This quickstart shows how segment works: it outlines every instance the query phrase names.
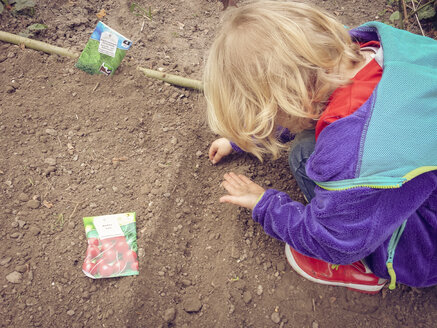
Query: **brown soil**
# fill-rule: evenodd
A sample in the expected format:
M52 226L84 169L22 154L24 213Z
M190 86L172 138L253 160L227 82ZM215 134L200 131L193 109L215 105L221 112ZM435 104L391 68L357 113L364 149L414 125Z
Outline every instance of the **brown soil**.
M103 0L37 1L34 16L12 15L6 11L0 16L0 29L17 34L32 23L45 23L49 28L34 36L40 40L80 52L98 21L96 13L105 8L104 22L135 42L114 77L91 76L73 67L76 61L0 42L0 178L1 182L0 259L0 327L339 327L432 327L437 321L437 288L417 289L399 285L393 292L386 289L376 296L365 295L341 288L327 287L306 281L289 268L283 253L284 244L266 236L260 226L253 223L250 212L233 206L218 204L218 198L223 192L219 185L225 172L232 170L246 174L262 185L288 191L297 201L303 199L287 167L286 154L279 160L262 164L252 157L233 155L219 166L212 166L207 159L208 146L214 138L205 121L205 101L200 93L146 78L136 70L137 65L200 79L205 55L222 15L222 4L212 0L156 1L138 0L138 4L152 9L152 22L129 12L130 1ZM95 280L85 277L81 269L87 242L81 217L136 211L140 267L140 276ZM384 7L385 0L366 2L345 0L341 1L319 1L320 5L337 15L349 27L375 18Z

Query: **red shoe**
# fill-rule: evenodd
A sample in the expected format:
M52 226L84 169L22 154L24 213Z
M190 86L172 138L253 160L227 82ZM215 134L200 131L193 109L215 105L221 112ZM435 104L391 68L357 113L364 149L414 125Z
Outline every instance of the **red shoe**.
M317 283L334 286L342 286L360 292L370 294L377 294L383 287L388 280L375 276L360 260L349 265L333 265L326 262L303 255L299 253L286 244L286 248L285 251L288 262L297 273L309 280Z

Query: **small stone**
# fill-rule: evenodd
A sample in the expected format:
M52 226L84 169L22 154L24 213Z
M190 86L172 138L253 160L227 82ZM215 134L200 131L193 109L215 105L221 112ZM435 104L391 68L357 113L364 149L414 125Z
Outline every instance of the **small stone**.
M46 134L53 135L51 136L55 136L57 135L57 131L54 129L49 128L45 130Z
M0 265L3 266L7 265L12 259L12 257L7 257L3 258L0 262Z
M247 291L243 293L243 301L247 304L249 304L251 302L252 298L252 294L248 291Z
M26 222L22 220L18 219L17 219L16 223L17 222L19 227L22 228L26 225Z
M257 290L256 292L258 296L262 295L263 291L263 289L262 285L258 285Z
M44 171L44 175L47 176L51 173L56 171L56 167L54 166L50 166Z
M40 204L40 201L36 199L32 199L27 202L27 206L30 208L35 209L39 208Z
M189 279L182 279L181 282L184 288L185 287L191 286L192 283L191 282Z
M142 258L145 257L145 252L144 248L139 248L138 251L138 257Z
M312 324L312 328L319 328L319 325L317 321L314 321Z
M163 317L164 321L168 323L169 323L173 322L176 316L176 312L175 308L170 308L166 310L165 311Z
M20 272L18 273L23 273L27 271L27 269L26 265L22 264L24 265L18 265L15 267L15 271Z
M70 221L68 224L68 228L72 230L76 227L76 222L74 221Z
M21 283L22 278L22 274L16 271L12 272L6 276L6 279L8 282L16 284Z
M240 254L236 247L232 247L231 252L231 257L235 259L239 259L240 258Z
M32 226L29 228L29 232L34 236L36 236L41 233L40 229L34 226Z
M38 302L35 298L31 297L30 297L28 298L27 298L25 302L27 306L32 306L37 304Z
M13 86L9 85L7 86L6 87L6 91L7 93L11 93L15 92L15 88Z
M271 316L271 320L275 323L277 324L280 323L280 314L277 312L273 312Z
M56 159L52 158L46 158L44 161L44 163L49 165L51 166L55 166L57 162L56 163Z
M183 302L183 309L188 313L195 313L200 311L202 307L202 302L201 304L200 300L195 297L187 297Z
M170 142L171 144L176 145L178 143L178 139L177 138L173 136L170 140Z
M10 237L14 239L17 239L21 237L23 235L20 233L17 232L10 234Z
M28 195L24 193L20 193L18 197L18 199L22 202L27 202L29 200L29 196Z
M200 150L196 152L196 155L198 158L202 156L203 154Z
M286 267L285 263L283 262L279 262L276 267L278 271L282 272L285 271Z
M75 313L75 311L73 310L68 310L67 313L69 316L73 316Z

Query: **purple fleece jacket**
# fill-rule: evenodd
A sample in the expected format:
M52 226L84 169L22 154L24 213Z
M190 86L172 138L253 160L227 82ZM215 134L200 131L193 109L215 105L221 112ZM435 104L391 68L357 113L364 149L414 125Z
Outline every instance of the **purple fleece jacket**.
M338 191L331 191L316 187L315 196L307 206L293 200L285 193L271 189L267 190L253 210L253 219L262 225L266 233L285 242L300 253L335 264L349 264L364 258L366 263L377 276L389 279L386 264L388 253L388 246L392 233L408 218L407 224L396 248L393 264L397 277L397 282L416 287L425 287L437 284L437 171L431 171L420 175L396 189L356 188ZM375 91L370 99L358 110L350 116L339 120L326 127L319 136L314 152L308 161L306 169L308 176L315 181L327 181L354 178L359 164L359 144L370 112L369 108L377 95ZM364 39L375 39L375 34L360 36Z

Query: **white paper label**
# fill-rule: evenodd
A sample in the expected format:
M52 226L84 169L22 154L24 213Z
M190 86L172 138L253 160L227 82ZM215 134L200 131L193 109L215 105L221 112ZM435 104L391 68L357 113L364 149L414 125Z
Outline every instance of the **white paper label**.
M118 41L118 37L114 34L110 32L106 31L101 34L99 47L98 50L100 53L113 57L115 57Z
M104 239L122 236L124 236L124 234L120 227L117 217L118 216L114 216L110 215L112 216L103 216L94 218L94 224L98 233L100 239Z

